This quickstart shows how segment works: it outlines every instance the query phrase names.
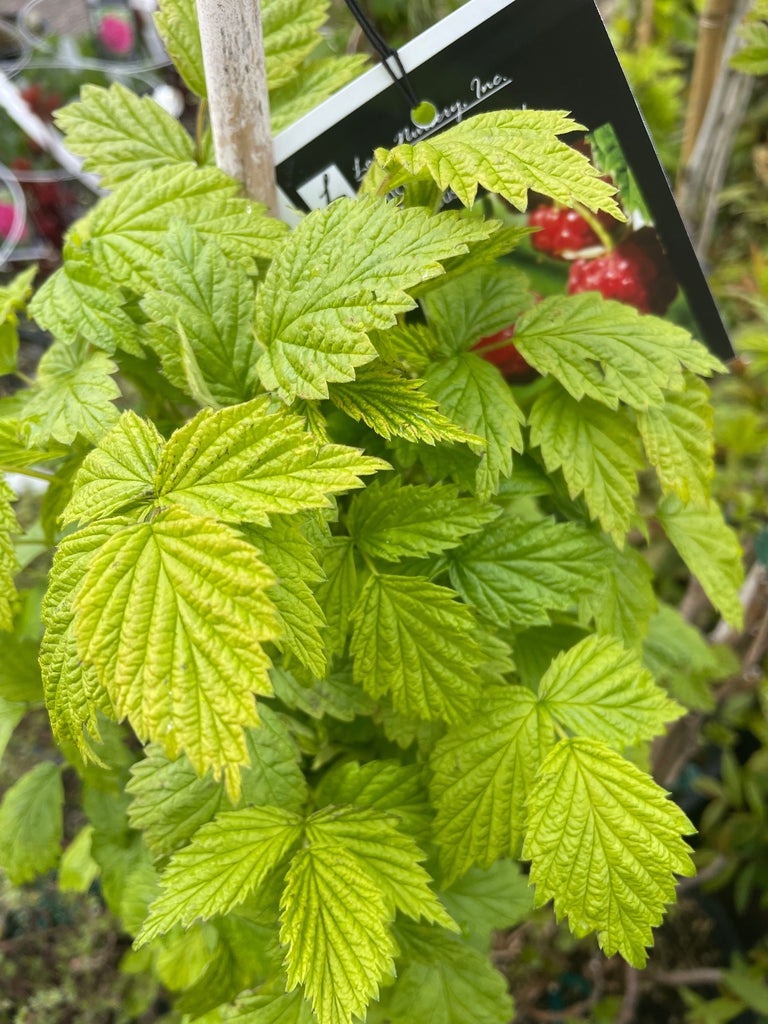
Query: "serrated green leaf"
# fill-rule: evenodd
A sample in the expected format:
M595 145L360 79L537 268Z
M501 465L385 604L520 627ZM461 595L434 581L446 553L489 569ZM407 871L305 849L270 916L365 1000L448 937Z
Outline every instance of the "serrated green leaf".
M53 561L48 589L42 605L42 620L46 628L41 647L40 658L45 700L54 737L59 744L74 743L84 760L91 759L100 763L83 734L84 727L95 741L100 739L97 710L113 716L112 703L92 665L84 663L78 653L74 625L73 601L82 585L89 565L98 550L125 524L126 520L109 520L94 524L64 539L61 543Z
M387 925L391 916L383 895L361 868L361 860L340 846L316 844L298 851L290 866L282 899L280 941L288 948L285 962L288 976L287 989L292 990L301 983L320 1024L351 1024L353 1015L364 1020L368 1002L378 995L380 983L394 971L393 957L397 948Z
M356 421L362 420L374 431L388 440L394 436L433 445L438 441L450 441L482 443L482 439L474 436L452 422L439 411L437 403L423 391L424 381L405 377L394 370L373 363L358 368L354 382L329 384L329 396L336 406Z
M2 638L2 658L0 658L0 698L10 702L37 702L43 699L40 669L38 661L39 645L36 641L21 638L15 635Z
M491 192L501 195L520 210L527 209L529 189L549 196L568 208L580 203L594 210L605 210L623 220L623 215L612 197L615 191L612 185L602 181L585 156L559 140L558 136L585 129L561 111L541 111L517 109L491 112L476 115L435 136L414 145L401 145L390 151L376 150L376 160L392 177L389 188L397 184L397 172L401 168L413 176L427 170L442 191L451 188L466 207L472 206L479 185Z
M290 81L280 87L270 88L270 119L273 134L277 134L311 110L361 73L365 67L367 56L363 54L353 54L315 60L305 66L298 68Z
M422 301L430 326L440 343L440 350L443 355L456 355L471 347L483 337L490 336L512 325L523 311L535 302L525 274L511 266L500 264L479 268L431 289Z
M60 517L64 525L80 520L105 518L131 506L149 506L153 496L152 484L156 473L164 440L151 421L143 420L130 410L123 412L118 422L101 440L98 446L84 460L74 479L72 497Z
M673 721L685 713L683 708L668 699L664 691L656 685L650 673L642 665L638 654L626 649L613 637L588 636L573 647L557 656L539 683L538 695L540 704L569 732L619 746L633 745L663 733L665 723Z
M471 1024L506 1024L514 1017L514 1008L506 980L489 962L487 956L453 936L435 928L399 926L397 934L403 945L403 955L398 962L398 980L388 1001L388 1019L394 1024Z
M141 97L116 81L108 89L93 85L83 85L79 100L55 111L56 125L65 133L67 148L84 159L84 169L101 175L104 188L111 188L142 171L194 160L194 143L184 127L149 96Z
M678 552L692 574L697 577L709 599L733 627L741 629L743 622L743 611L738 592L744 577L740 545L736 534L725 522L721 511L713 500L704 508L684 504L676 494L670 494L660 503L657 514L667 536Z
M422 765L404 765L394 761L373 761L361 765L354 761L335 765L323 777L315 792L317 806L344 804L390 812L399 819L399 826L402 830L415 836L421 841L428 842L433 814L425 784L425 773Z
M214 241L228 259L242 263L246 270L254 271L256 257L271 259L277 252L287 228L283 223L265 215L265 206L239 195L240 185L216 168L186 164L173 165L137 174L97 205L85 220L77 223L70 233L80 235L98 271L119 286L126 286L142 293L153 282L155 262L162 257L166 234L173 219L182 219L199 232L204 241Z
M467 603L475 607L483 616L499 626L536 624L550 622L549 612L568 609L579 594L600 584L609 563L605 548L594 535L576 523L531 522L505 517L491 523L448 555L451 583Z
M498 860L486 870L476 867L471 868L460 878L455 880L448 889L441 892L441 898L448 911L460 926L464 934L487 950L493 930L510 928L520 923L527 916L533 905L533 891L517 863L512 860Z
M328 0L268 0L263 6L262 26L268 85L271 90L290 82L298 68L322 39L318 30L326 21Z
M25 308L32 289L32 283L37 273L37 266L35 265L17 275L6 285L0 287L0 376L16 372L17 364L17 357L19 341L17 327L18 320L17 313Z
M455 212L431 215L422 208L402 209L384 200L365 197L355 200L342 198L304 218L273 261L258 292L255 327L258 340L266 350L258 365L261 382L269 390L278 390L284 398L327 399L328 383L354 380L355 368L374 359L378 355L368 335L370 331L394 326L396 315L416 305L407 290L443 272L440 261L467 250L467 242L487 236L491 229L482 222L460 220Z
M60 767L50 762L44 762L37 765L25 774L7 790L0 804L0 865L15 886L34 880L37 875L45 873L58 862L63 828L62 807L64 796Z
M568 649L588 635L586 629L567 621L559 621L552 625L533 627L517 634L514 639L514 656L516 672L521 682L535 693L538 689L539 682L555 656L561 652Z
M768 73L768 26L761 20L748 21L740 27L739 34L744 41L741 49L731 58L730 63L735 70L752 75L763 75Z
M525 418L498 369L474 353L466 352L442 362L435 362L426 373L425 392L438 402L441 412L451 420L486 442L486 447L476 446L474 450L482 456L477 472L476 489L479 500L485 500L498 491L501 477L508 477L512 471L512 449L523 451L522 426Z
M324 641L325 617L308 583L317 583L324 578L311 543L304 538L297 524L278 516L273 516L271 528L249 527L246 532L249 540L256 545L268 566L275 572L278 581L269 592L277 610L282 628L281 641L308 669L321 679L325 674L327 661Z
M254 339L251 323L253 313L254 291L251 281L241 266L229 263L221 251L213 242L203 243L199 234L183 222L172 221L165 240L165 258L153 264L155 282L142 298L141 305L150 322L145 329L152 346L161 358L166 376L185 391L188 387L179 335L180 328L189 346L204 381L218 405L230 405L253 398L259 388L255 364L260 350Z
M242 801L250 805L266 804L297 812L301 811L307 799L307 785L299 763L299 753L297 745L284 718L268 707L262 706L260 710L261 723L259 727L246 730L249 765L242 770Z
M174 761L169 761L159 744L149 744L145 749L145 757L131 765L131 778L125 787L132 799L127 811L131 827L141 831L145 843L156 858L167 856L189 839L198 828L212 819L220 808L224 795L223 785L214 782L210 771L204 778L200 778L185 755L181 755Z
M359 593L358 575L355 560L355 549L352 540L347 537L334 537L323 557L322 565L326 580L316 588L315 595L324 613L328 628L326 638L331 653L341 653L346 645L350 617Z
M169 930L176 923L187 925L196 920L229 913L243 902L300 841L302 834L302 819L284 808L263 806L219 813L212 821L200 827L189 844L174 854L161 879L162 893L152 904L147 920L135 940L136 948Z
M475 668L483 659L482 651L473 636L474 621L470 610L457 601L454 591L436 585L423 578L389 575L374 575L365 584L352 613L354 629L350 647L354 662L355 679L374 699L390 693L395 708L412 717L458 721L468 715L479 692L479 678Z
M207 97L204 68L195 0L159 0L157 12L154 17L156 26L165 44L168 54L189 88L200 97Z
M586 618L593 617L598 634L615 636L627 647L635 647L642 641L648 630L648 625L658 603L652 586L653 572L643 555L634 547L627 545L620 552L608 538L599 538L605 549L608 559L608 567L598 587L582 597L581 606Z
M126 716L140 738L158 741L171 759L184 750L200 776L211 766L216 777L225 774L228 792L236 799L240 784L239 766L247 763L247 750L243 728L259 724L253 693L270 694L269 660L261 645L275 636L274 608L265 593L273 578L252 547L228 527L175 509L161 512L150 522L127 525L111 537L95 555L74 601L78 647L83 658L93 664L121 719Z
M655 468L664 493L675 492L683 501L706 505L709 499L711 479L714 473L713 453L714 449L713 422L713 410L709 402L709 390L704 382L690 374L686 374L686 391L666 396L665 404L659 408L650 408L638 414L637 422L648 460Z
M581 738L560 741L542 765L536 785L529 798L529 814L523 858L531 860L530 880L536 886L536 907L553 898L558 918L568 914L571 930L580 937L595 929L600 946L609 957L618 951L634 967L644 967L653 927L661 923L665 903L675 901L675 874L688 876L695 873L682 835L695 831L684 814L651 778L604 744Z
M355 449L337 445L319 445L301 418L288 413L281 407L273 408L270 396L263 396L251 402L214 412L206 408L173 435L163 450L155 482L156 501L161 505L176 504L200 515L212 515L225 521L267 523L267 513L294 513L304 509L330 506L328 495L363 486L360 477L389 467L383 460L365 456Z
M24 408L23 423L28 425L29 439L32 444L40 446L53 440L70 445L79 435L96 444L120 416L112 401L120 395L120 390L111 375L117 371L116 365L102 352L89 353L86 342L68 345L57 342L49 348L39 363L37 378L38 389Z
M119 348L129 353L138 355L142 351L138 343L139 334L137 325L126 310L126 297L116 283L95 266L90 254L79 249L70 241L64 245L64 264L49 277L37 291L29 307L29 313L41 327L51 332L60 341L75 345L81 336L94 345L112 354Z
M644 467L637 429L623 410L613 411L587 397L577 402L565 389L553 384L537 398L530 414L531 444L539 446L546 468L551 472L561 469L572 499L583 493L590 513L621 548L635 512L634 496L638 491L637 471Z
M353 680L351 666L331 671L323 680L312 680L308 683L300 682L295 675L283 668L274 668L272 674L275 694L288 708L302 711L316 719L322 719L327 715L340 721L351 722L357 715L370 715L376 710L376 704Z
M11 535L21 531L11 506L17 499L15 493L5 481L4 477L0 475L0 630L13 630L13 621L12 598L15 594L14 579L18 566Z
M440 850L440 862L447 885L474 864L487 868L500 856L518 856L524 825L526 803L539 766L554 742L552 719L537 703L532 691L519 686L489 687L485 692L474 717L451 730L437 745L429 760L433 775L430 791L437 813L433 833Z
M304 999L301 988L296 988L290 994L282 990L282 984L278 985L267 983L255 993L245 996L234 1009L226 1012L224 1018L226 1024L316 1024L316 1019L309 1003Z
M184 1014L190 1014L197 1021L204 1022L206 1013L213 1011L245 989L250 988L263 978L263 967L258 953L254 956L254 946L261 938L261 932L258 926L249 921L233 915L215 920L208 928L215 934L215 945L200 976L174 1002L175 1009Z
M329 848L336 844L359 861L360 869L374 884L383 897L389 913L394 916L396 909L417 921L421 918L456 931L457 927L429 887L430 877L420 864L426 857L412 837L399 830L397 816L375 808L347 807L329 807L316 812L307 820L306 833L310 843Z
M544 375L551 374L577 400L587 396L615 409L621 401L638 410L662 406L665 391L682 391L686 385L682 367L706 376L724 366L685 330L669 321L639 313L633 307L604 299L594 291L580 295L548 298L522 315L515 328L515 345L527 361Z
M482 504L474 498L459 497L459 487L450 484L403 486L400 478L396 477L382 485L376 480L353 498L348 514L347 525L350 535L360 550L372 558L395 561L405 558L419 558L458 546L467 534L475 533L501 513L497 507Z
M17 469L50 461L62 457L68 453L68 449L55 443L44 448L32 447L25 444L23 429L16 419L0 419L0 462L10 470Z

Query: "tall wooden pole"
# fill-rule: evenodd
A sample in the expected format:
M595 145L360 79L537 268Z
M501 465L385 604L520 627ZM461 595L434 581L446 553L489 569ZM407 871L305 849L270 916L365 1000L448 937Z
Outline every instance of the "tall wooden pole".
M701 128L719 68L724 44L728 31L729 19L733 9L735 0L708 0L704 11L700 18L698 38L691 87L686 117L681 156L681 168L688 162Z
M217 165L229 175L241 181L250 197L267 205L272 212L276 211L275 177L263 38L259 0L197 0L197 5L209 107Z

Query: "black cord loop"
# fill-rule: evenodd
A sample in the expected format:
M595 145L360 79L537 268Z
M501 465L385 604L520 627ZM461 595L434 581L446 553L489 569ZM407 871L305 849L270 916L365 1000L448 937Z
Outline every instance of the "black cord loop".
M419 107L420 101L413 88L397 51L386 42L368 17L355 0L345 0L347 6L382 62L395 85L400 89L412 111ZM390 59L396 65L399 75L395 71L390 64Z

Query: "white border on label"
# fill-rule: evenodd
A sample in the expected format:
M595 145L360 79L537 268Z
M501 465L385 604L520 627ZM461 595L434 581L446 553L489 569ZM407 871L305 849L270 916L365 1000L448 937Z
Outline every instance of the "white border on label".
M379 63L357 78L277 135L274 140L274 158L277 165L289 157L392 84L392 80L384 66ZM515 0L471 0L465 5L452 13L397 50L407 74L461 37L510 5Z

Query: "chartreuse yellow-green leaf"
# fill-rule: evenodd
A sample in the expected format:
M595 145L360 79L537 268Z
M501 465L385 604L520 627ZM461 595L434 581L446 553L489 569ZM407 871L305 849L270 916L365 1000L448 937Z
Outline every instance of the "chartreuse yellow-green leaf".
M311 110L357 76L364 70L367 58L365 54L345 54L340 56L321 58L304 64L297 69L293 78L286 84L270 90L270 118L273 135L278 133Z
M139 737L158 741L172 759L183 750L200 776L211 766L217 778L223 771L230 794L236 798L240 785L239 766L249 763L244 728L259 724L254 694L272 692L267 672L270 662L261 644L276 637L275 609L265 592L274 579L253 548L228 526L172 508L146 522L127 525L105 542L92 559L82 585L74 600L78 649L83 660L94 665L100 681L111 697L117 716L128 719Z
M120 390L112 376L118 368L103 352L89 352L85 340L74 344L54 343L41 359L38 367L37 388L23 410L23 422L28 425L29 439L32 444L44 445L53 440L70 445L79 435L96 444L120 417L112 401L120 396Z
M481 503L472 497L459 497L459 487L450 484L402 486L401 480L396 477L382 486L376 480L353 498L348 512L347 527L358 548L370 557L392 562L408 557L422 557L458 546L464 536L475 533L501 513L498 507Z
M268 981L256 991L239 999L234 1007L223 1009L223 1020L228 1024L317 1024L317 1019L313 1013L310 1004L305 1000L300 987L289 993L284 991L284 977L279 975Z
M552 383L536 400L530 415L531 443L540 447L545 466L551 472L561 469L572 498L583 494L591 515L621 548L635 513L634 495L639 491L637 472L644 467L637 429L624 410L611 410L589 398L575 399L562 387Z
M44 874L58 862L61 853L60 844L63 828L62 804L64 796L60 767L49 760L37 765L21 777L6 791L0 804L0 865L15 886L33 880L38 874Z
M329 384L329 397L336 406L353 419L364 423L387 440L394 436L415 442L420 441L432 446L441 441L482 444L482 439L453 423L439 411L437 402L423 390L424 381L405 377L397 371L374 362L358 368L354 382Z
M686 374L686 387L684 391L668 394L664 404L659 408L653 407L638 413L637 422L648 460L655 468L663 491L676 493L684 501L706 506L709 499L711 479L714 473L713 453L714 449L713 422L713 409L709 402L709 389L701 379L691 374Z
M254 271L256 257L269 259L277 253L288 229L285 224L268 216L263 205L240 195L240 184L215 167L198 167L191 163L164 166L140 172L99 203L71 232L81 240L98 271L117 285L143 292L154 280L153 264L163 256L166 233L174 219L181 218L198 231L204 240L214 240L228 259L240 262L250 271Z
M615 636L627 647L637 647L647 634L650 620L657 606L657 601L652 585L653 571L641 552L628 544L620 551L609 538L602 536L599 542L603 545L607 557L606 570L597 588L582 597L580 607L582 618L594 617L597 633Z
M155 481L156 501L161 505L179 505L197 514L212 515L229 522L267 523L267 513L292 513L308 508L329 506L328 495L363 486L360 477L390 467L382 459L365 456L356 449L338 445L321 445L306 429L304 420L273 404L267 395L248 403L223 409L215 413L207 408L174 433L162 453Z
M13 510L11 506L16 500L16 495L4 479L0 477L0 630L11 630L13 626L13 619L11 599L14 592L14 578L18 565L11 536L20 530Z
M673 721L685 713L685 709L669 699L664 691L656 685L649 671L643 667L638 653L624 649L619 641L611 637L602 637L591 635L556 657L540 681L538 691L539 702L557 722L572 734L581 735L619 746L633 745L661 734L666 723Z
M526 419L508 386L497 368L473 352L467 351L447 359L435 361L425 373L425 392L437 402L442 413L470 433L479 437L485 444L467 443L482 457L476 475L476 492L479 500L486 500L498 491L501 478L512 474L513 457L512 450L523 451L522 426Z
M17 367L17 358L19 342L18 333L18 313L25 308L32 290L32 283L37 273L37 266L32 266L15 277L6 285L0 287L0 376L15 372Z
M268 523L267 513L294 513L303 509L328 506L330 495L362 486L360 477L390 467L383 460L362 455L356 448L321 443L306 429L304 421L264 397L215 412L206 408L164 442L154 425L127 411L98 447L87 456L75 480L73 497L62 516L65 522L103 516L133 506L180 507L199 515L211 515L229 523Z
M633 307L603 299L599 294L592 292L578 295L548 298L523 314L516 325L515 344L528 363L545 375L552 375L577 400L587 396L615 409L620 401L638 410L663 406L666 391L682 391L685 386L684 367L695 373L706 375L723 368L720 361L683 329L669 321L639 313Z
M364 586L352 612L353 632L350 648L354 661L355 680L374 698L389 694L396 709L411 717L459 722L468 715L479 692L480 680L476 668L485 658L473 635L475 624L471 611L458 601L455 593L424 578L392 575L372 575Z
M191 137L179 121L166 111L150 96L141 97L116 81L108 89L93 85L83 85L79 100L56 111L55 120L58 127L65 132L67 148L84 158L84 169L101 174L103 187L110 189L141 171L194 160L194 145Z
M378 996L380 984L393 975L397 946L388 926L392 915L384 895L363 868L359 858L339 844L315 844L298 851L288 870L281 906L280 941L287 949L285 961L289 992L301 984L306 997L311 1003L319 1024L350 1024L354 1016L364 1021L368 1003Z
M479 185L491 192L501 195L520 210L527 209L529 189L547 195L566 206L582 203L594 210L605 210L623 221L624 216L613 198L615 188L600 179L599 173L582 154L559 140L558 136L585 129L561 111L539 111L518 109L483 113L470 118L439 134L411 145L403 144L391 150L377 149L375 155L376 161L389 175L386 192L399 183L398 174L417 175L424 171L428 172L442 191L451 188L466 207L473 203Z
M61 515L62 524L99 519L131 506L143 511L151 503L153 496L153 481L158 467L160 454L165 442L151 421L141 419L131 410L125 410L117 423L103 438L97 447L86 457L75 478L73 496Z
M220 813L210 822L201 826L189 844L173 855L161 878L162 893L151 905L149 915L135 941L137 947L170 930L176 922L187 926L194 921L228 913L245 901L301 840L303 825L301 817L285 809L272 806L261 806Z
M286 398L327 399L329 383L354 380L356 367L372 361L378 355L368 333L394 326L397 315L417 305L407 291L420 283L443 273L441 261L466 251L469 242L489 236L495 226L478 220L461 220L453 211L432 216L425 208L403 209L385 200L366 197L354 201L342 197L324 209L312 212L298 225L271 264L257 294L255 329L257 338L265 350L257 366L263 386Z
M531 861L530 879L536 890L535 902L538 907L553 899L558 918L568 915L571 930L579 937L596 930L600 946L608 956L619 953L634 967L644 967L653 927L661 923L665 904L675 901L676 875L690 876L695 872L682 836L695 831L684 814L665 792L647 775L603 743L591 739L575 738L561 741L544 761L528 800L528 818L523 857Z
M258 390L256 363L260 351L254 338L251 324L253 313L254 285L240 264L229 262L214 241L204 242L199 234L182 221L172 221L165 240L164 257L153 265L155 281L142 297L141 306L150 321L145 328L150 343L162 360L164 374L182 390L188 390L187 371L183 355L182 336L190 348L204 382L216 403L223 406L245 401L255 396Z
M430 792L437 813L434 825L434 836L438 845L444 881L447 885L474 864L487 868L500 856L517 856L524 828L526 803L539 766L554 742L553 720L529 689L519 686L496 686L486 689L473 717L455 726L436 746L430 758L432 777Z
M155 23L176 68L182 76L189 88L199 96L203 97L207 95L201 45L195 0L159 0Z
M371 878L383 896L391 914L398 910L415 920L424 919L452 930L459 930L429 887L430 877L420 864L426 857L412 837L400 830L397 814L370 807L329 807L317 812L308 820L306 834L312 845L338 844L360 860L362 870Z
M685 505L676 494L669 494L659 505L657 514L667 536L678 552L692 574L697 577L709 599L731 625L740 630L743 622L743 610L738 592L744 578L740 544L734 530L727 525L717 504L712 500L703 507L693 503Z
M42 606L42 620L45 627L40 656L44 695L54 737L58 743L73 742L84 759L99 760L89 743L84 731L96 742L101 739L97 711L101 711L109 717L114 717L112 702L92 664L84 662L78 651L74 622L73 602L81 587L91 561L105 543L129 523L127 519L102 520L63 539L53 561L49 585Z

